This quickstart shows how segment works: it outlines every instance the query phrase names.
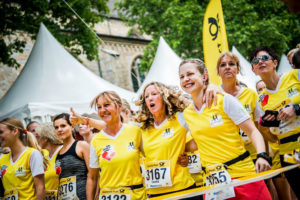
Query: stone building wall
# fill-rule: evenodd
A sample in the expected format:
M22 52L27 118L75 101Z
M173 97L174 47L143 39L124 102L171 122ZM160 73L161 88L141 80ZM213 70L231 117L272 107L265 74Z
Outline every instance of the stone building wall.
M136 58L142 56L143 50L151 40L151 37L144 35L139 35L127 36L130 29L135 28L126 26L121 20L115 17L110 17L95 26L96 32L103 41L99 47L100 67L101 65L102 78L125 89L133 91L133 86L131 78L131 68L132 64ZM6 66L0 66L0 98L4 95L13 83L25 64L35 43L27 36L22 36L26 38L27 43L23 53L19 53L13 55L22 66L18 69L10 68ZM99 63L96 61L90 61L86 59L86 56L82 55L78 57L84 66L85 66L97 75L100 76L99 68Z

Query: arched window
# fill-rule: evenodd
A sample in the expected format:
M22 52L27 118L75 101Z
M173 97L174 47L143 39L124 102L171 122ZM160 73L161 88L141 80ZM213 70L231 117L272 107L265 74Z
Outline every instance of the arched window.
M131 68L131 75L133 87L134 91L136 92L139 88L143 82L145 78L145 74L143 73L141 73L141 64L140 66L141 61L141 57L137 57L133 62Z

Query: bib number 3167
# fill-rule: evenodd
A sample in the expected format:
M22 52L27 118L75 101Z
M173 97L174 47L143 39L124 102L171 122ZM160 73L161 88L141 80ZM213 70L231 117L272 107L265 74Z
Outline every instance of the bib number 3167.
M170 171L170 161L153 161L151 162L147 162L145 167L146 169L146 177L145 181L146 185L146 188L152 188L165 187L172 186Z

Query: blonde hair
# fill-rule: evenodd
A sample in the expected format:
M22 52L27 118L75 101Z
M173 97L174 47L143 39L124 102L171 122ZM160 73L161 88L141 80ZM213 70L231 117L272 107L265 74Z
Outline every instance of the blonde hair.
M183 111L188 105L181 95L181 91L177 91L173 88L167 86L162 83L156 82L152 82L148 84L147 84L144 89L142 94L139 99L136 103L137 106L141 106L141 108L137 113L136 121L140 123L142 123L142 129L146 129L154 126L154 118L152 114L149 110L146 104L145 97L145 92L148 87L152 85L156 87L162 97L163 101L165 105L166 114L168 119L174 119L175 117L174 115L178 112L183 112Z
M50 143L52 144L59 145L63 143L57 136L55 133L55 130L52 124L53 123L44 123L39 125L36 129L37 134L42 138L47 138Z
M288 58L294 54L300 47L299 48L297 44L297 47L293 49L290 50L287 55Z
M218 59L216 69L217 67L217 73L220 77L219 72L219 68L221 64L222 59L226 56L227 56L233 59L237 66L238 71L240 72L241 68L239 58L234 53L227 51L228 52L224 52L221 54L220 55ZM240 85L240 83L237 79L236 81L236 85Z
M7 128L12 131L16 128L17 129L19 133L19 137L18 139L22 142L24 146L28 146L33 148L37 150L43 155L44 161L44 166L47 166L47 162L42 151L41 147L39 146L35 136L30 132L27 131L24 127L22 123L22 122L17 119L13 118L7 118L0 121L0 124L6 125Z
M206 67L204 62L200 59L196 58L189 58L191 59L186 59L181 62L179 66L179 68L183 65L187 63L191 63L195 64L196 69L200 72L201 75L203 75L207 74L207 78L205 82L204 82L206 86L209 84L209 78L208 71Z
M122 101L120 97L116 92L112 91L106 91L102 92L95 97L92 101L90 105L92 109L94 107L96 110L97 108L97 102L99 98L103 96L106 99L114 103L116 106L121 107L122 107Z

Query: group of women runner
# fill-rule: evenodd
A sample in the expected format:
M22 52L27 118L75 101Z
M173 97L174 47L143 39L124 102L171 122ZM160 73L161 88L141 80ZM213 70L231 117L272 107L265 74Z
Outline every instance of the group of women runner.
M136 104L141 107L135 117L128 121L131 111L125 108L123 100L114 91L105 91L96 96L91 104L96 110L101 120L80 116L71 108L71 115L64 113L57 115L53 120L53 124L42 124L36 128L36 137L25 129L20 121L12 118L5 119L0 122L0 146L10 148L10 153L1 155L0 164L3 196L4 200L21 199L89 199L113 200L122 199L142 200L149 198L158 198L177 192L195 188L199 186L230 183L234 179L255 174L275 167L280 168L297 162L297 157L300 147L299 139L300 129L300 93L300 70L293 70L281 76L276 73L277 58L273 51L265 46L255 50L251 59L253 71L262 78L267 88L257 97L257 93L248 88L242 87L236 77L240 70L238 58L228 51L220 55L217 65L218 74L222 80L222 84L217 88L209 83L209 77L204 62L199 59L187 59L182 61L179 67L179 77L182 90L190 95L191 99L187 99L176 89L157 82L148 83ZM252 183L187 198L193 199L271 199L270 193L263 180ZM297 184L300 177L299 167L284 174L299 199ZM79 124L79 133L84 137L84 141L76 141L72 134L74 124ZM272 165L264 139L268 140L274 155ZM99 133L93 134L92 128L100 129ZM187 160L186 152L189 156Z

